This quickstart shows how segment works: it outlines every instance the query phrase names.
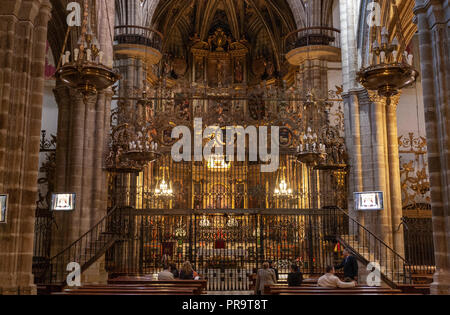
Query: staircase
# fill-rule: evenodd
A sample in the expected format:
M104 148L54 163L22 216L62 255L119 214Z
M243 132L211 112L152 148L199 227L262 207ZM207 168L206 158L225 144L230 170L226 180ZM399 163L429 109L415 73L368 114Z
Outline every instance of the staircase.
M108 250L117 241L123 238L124 230L121 218L121 209L115 207L91 229L62 251L50 259L45 275L39 281L39 285L50 286L61 286L65 284L66 278L70 271L66 270L68 263L75 262L79 264L82 272L86 270Z
M412 284L412 279L409 266L405 259L391 248L382 240L358 222L349 216L342 209L337 209L338 212L336 216L338 221L335 226L336 232L336 239L343 245L351 250L360 261L366 265L370 263L378 263L380 267L380 275L382 280L392 287L396 287L400 284Z

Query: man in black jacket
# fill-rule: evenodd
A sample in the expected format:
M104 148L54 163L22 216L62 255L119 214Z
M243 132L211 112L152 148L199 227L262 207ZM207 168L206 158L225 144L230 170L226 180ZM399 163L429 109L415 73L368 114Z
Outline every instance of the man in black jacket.
M303 279L303 275L300 271L298 266L296 264L292 264L291 267L291 271L288 275L288 280L287 278L288 286L301 286Z
M350 251L348 249L344 249L343 253L344 259L341 264L335 266L335 270L343 268L344 272L344 281L349 282L353 281L357 281L358 273L358 265L357 260L354 256L350 255Z

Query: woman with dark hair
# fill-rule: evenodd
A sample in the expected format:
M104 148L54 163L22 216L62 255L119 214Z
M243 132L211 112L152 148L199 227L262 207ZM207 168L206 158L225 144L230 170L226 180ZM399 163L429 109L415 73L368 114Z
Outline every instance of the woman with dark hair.
M288 280L287 278L288 286L301 286L303 279L303 275L300 271L298 266L296 264L292 264L291 267L291 271L288 275Z

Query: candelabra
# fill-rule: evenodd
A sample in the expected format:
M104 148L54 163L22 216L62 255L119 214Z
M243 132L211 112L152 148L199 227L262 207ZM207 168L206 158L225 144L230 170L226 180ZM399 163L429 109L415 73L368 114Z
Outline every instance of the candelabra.
M77 46L72 52L68 51L64 52L66 44L65 43L58 67L55 74L56 78L61 80L65 84L70 87L78 90L84 95L85 99L88 95L97 93L113 85L120 77L108 67L103 64L104 60L104 52L99 49L99 45L94 33L91 30L90 22L88 22L89 16L89 10L88 1L84 0L84 15L81 33Z
M163 168L162 178L161 182L159 184L155 189L155 196L158 197L169 198L173 197L173 191L170 182L166 182L165 175L165 171Z
M199 222L199 226L203 228L211 227L210 226L211 224L209 220L206 216L203 216L201 220Z
M366 89L377 91L380 96L387 98L387 102L390 103L390 98L398 93L403 88L416 81L418 73L413 67L413 56L405 51L403 51L406 45L401 30L401 24L399 19L397 6L393 3L392 7L396 24L396 29L397 33L393 40L389 41L390 35L386 27L373 27L375 39L372 44L368 59L365 63L364 67L359 71L357 75L360 82Z
M326 146L321 141L315 132L313 133L311 127L307 127L307 132L303 134L302 141L297 147L297 159L301 162L310 165L316 165L325 159L326 155Z
M278 186L279 187L276 187L274 191L274 195L277 197L288 197L292 196L292 189L288 188L288 186L285 180L281 180Z

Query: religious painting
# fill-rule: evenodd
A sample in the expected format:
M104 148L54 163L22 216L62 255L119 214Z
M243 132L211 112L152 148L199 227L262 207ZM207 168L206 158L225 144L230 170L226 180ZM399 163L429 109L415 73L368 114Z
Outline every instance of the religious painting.
M8 199L8 195L6 194L1 194L0 197L0 224L5 223L6 223L7 205Z
M58 193L52 195L51 210L54 211L70 211L75 210L75 206L76 194L74 193Z
M203 58L197 58L195 62L195 82L199 83L203 82L204 76L204 63Z
M355 204L356 202L355 209L358 210L381 210L384 208L383 201L383 193L381 192L355 192Z

